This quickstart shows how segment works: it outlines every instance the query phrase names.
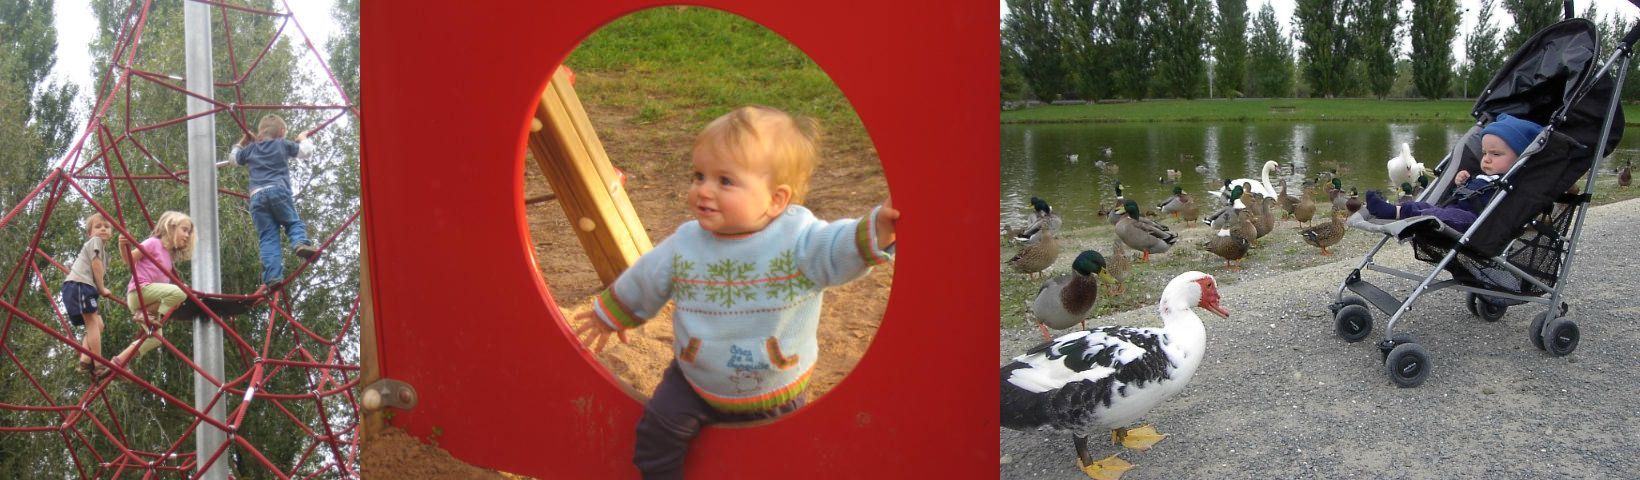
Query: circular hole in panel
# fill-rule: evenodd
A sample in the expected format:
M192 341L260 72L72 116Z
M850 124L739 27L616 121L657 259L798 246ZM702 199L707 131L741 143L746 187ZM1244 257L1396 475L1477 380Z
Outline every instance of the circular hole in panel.
M635 12L605 25L582 42L564 63L573 71L575 96L609 163L625 181L616 194L624 193L650 244L657 245L695 217L687 201L694 174L693 146L707 124L741 106L762 105L816 121L822 133L818 161L801 204L823 222L864 217L889 196L882 166L866 130L843 93L807 55L779 35L754 22L724 11L697 7L661 7ZM597 263L624 264L624 256L584 245L582 234L588 231L626 239L633 237L599 220L599 209L574 199L568 186L578 175L568 172L558 155L542 155L543 135L554 127L550 125L532 135L523 163L526 218L540 271L572 332L576 313L592 308L592 300L606 288ZM818 358L810 375L806 398L810 406L842 381L866 352L883 318L893 276L892 263L876 266L868 275L825 289L817 334ZM642 327L628 332L629 344L612 343L594 358L642 401L652 393L677 351L689 342L675 340L673 318L678 312L675 300ZM742 287L736 308L770 300L779 268L766 261L751 261L746 276L730 286ZM759 371L769 356L762 341L741 350L752 352L749 372L724 364L718 373L739 376L731 382L755 392ZM703 302L718 285L707 265L695 261L686 273L672 275L696 286L696 297L685 302ZM578 118L574 106L566 106L564 116ZM599 163L595 153L575 162Z

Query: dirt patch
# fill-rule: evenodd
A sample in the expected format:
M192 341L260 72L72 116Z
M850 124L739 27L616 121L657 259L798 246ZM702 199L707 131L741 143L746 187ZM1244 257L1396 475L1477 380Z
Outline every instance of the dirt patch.
M612 162L627 174L626 188L651 240L657 243L691 218L684 205L690 165L688 155L698 128L684 111L649 123L639 123L637 110L586 104L586 108ZM819 332L820 358L808 392L811 403L829 391L858 363L875 335L887 302L894 266L878 267L867 277L827 291ZM879 159L866 134L855 125L822 125L826 130L823 157L811 181L811 190L804 205L820 218L828 220L862 216L888 197ZM604 288L558 203L544 202L525 207L541 273L567 319L572 311L586 308L588 300ZM645 394L652 392L673 355L671 316L663 314L629 335L630 344L615 344L596 357L615 376ZM525 198L551 191L532 159L525 167ZM597 88L601 75L582 72L577 87L583 90Z
M361 478L432 478L478 480L516 480L533 478L471 466L454 458L445 450L436 446L425 444L396 427L389 427L363 442Z

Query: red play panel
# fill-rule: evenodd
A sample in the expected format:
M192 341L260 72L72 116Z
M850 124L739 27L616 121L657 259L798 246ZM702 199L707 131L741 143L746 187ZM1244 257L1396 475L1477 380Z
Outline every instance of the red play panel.
M551 2L513 0L500 2L362 2L362 87L370 113L363 125L362 196L381 376L411 383L421 395L416 409L397 413L393 423L424 439L438 428L438 444L472 464L546 478L636 478L630 459L641 407L581 348L564 324L533 260L522 203L523 151L528 122L552 68L597 27L633 10L663 4L645 1ZM695 443L687 466L692 477L966 478L996 475L998 414L994 356L997 336L990 313L997 311L995 220L998 206L997 5L988 1L906 1L837 1L806 5L761 1L699 1L750 18L785 36L822 66L849 97L877 147L897 207L902 210L895 284L883 323L869 351L848 378L823 398L785 420L756 428L710 428Z

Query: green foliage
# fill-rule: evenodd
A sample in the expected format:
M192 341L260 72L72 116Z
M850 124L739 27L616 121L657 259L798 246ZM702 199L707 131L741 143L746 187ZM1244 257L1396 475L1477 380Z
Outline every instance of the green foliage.
M1052 16L1052 4L1043 0L1009 0L1010 15L1003 22L1002 33L1004 48L1013 52L1019 60L1019 66L1030 89L1042 101L1052 101L1059 94L1067 90L1065 61Z
M1486 88L1487 84L1500 67L1508 52L1502 50L1499 37L1499 27L1491 20L1495 5L1495 0L1482 0L1477 13L1477 24L1465 40L1465 52L1469 62L1464 68L1462 80L1466 94L1470 96L1477 96Z
M1365 0L1356 7L1357 40L1367 84L1373 96L1382 99L1389 95L1396 77L1395 60L1398 55L1399 0Z
M1249 92L1252 97L1286 97L1292 95L1294 82L1293 51L1291 41L1283 32L1271 4L1266 2L1252 22L1252 35L1249 45Z
M1139 101L1147 97L1154 67L1151 58L1152 38L1147 26L1156 19L1151 18L1143 0L1118 0L1112 16L1111 37L1111 55L1115 65L1122 67L1114 72L1117 93L1123 97Z
M1343 94L1349 82L1348 70L1351 59L1351 38L1348 31L1353 27L1351 9L1335 0L1299 0L1296 4L1293 18L1300 42L1304 45L1299 51L1299 63L1305 80L1311 87L1311 95L1330 98Z
M1218 0L1213 35L1213 53L1215 60L1213 81L1218 97L1235 98L1248 91L1248 59L1249 55L1247 6L1245 0Z
M1022 71L1021 60L1018 50L1011 47L1005 38L1003 38L999 55L1001 76L999 92L1002 101L1015 101L1022 100L1032 97L1031 90Z
M1562 14L1562 2L1558 0L1502 0L1502 5L1514 20L1514 25L1509 31L1505 45L1505 50L1510 53L1517 49L1536 32L1559 21Z
M1151 16L1151 31L1156 47L1154 55L1156 93L1162 96L1189 99L1206 92L1205 42L1210 29L1211 15L1208 0L1165 0L1154 4L1155 11Z
M1455 0L1431 0L1415 2L1411 26L1411 35L1414 82L1420 94L1426 98L1435 99L1445 96L1452 85L1454 74L1452 70L1453 60L1451 43L1456 34L1461 12Z
M1467 115L1473 102L1457 100L1426 101L1416 100L1331 99L1290 99L1194 100L1161 100L1108 104L1096 104L1043 107L1001 112L1002 123L1138 122L1208 121L1213 122L1276 121L1383 121L1406 122L1469 122L1474 120Z

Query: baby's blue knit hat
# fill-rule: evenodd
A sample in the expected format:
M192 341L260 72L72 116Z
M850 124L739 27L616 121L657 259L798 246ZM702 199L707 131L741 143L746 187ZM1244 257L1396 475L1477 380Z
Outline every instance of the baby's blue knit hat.
M1518 155L1528 147L1531 141L1537 137L1543 128L1536 123L1506 114L1502 114L1483 129L1482 134L1497 135Z

